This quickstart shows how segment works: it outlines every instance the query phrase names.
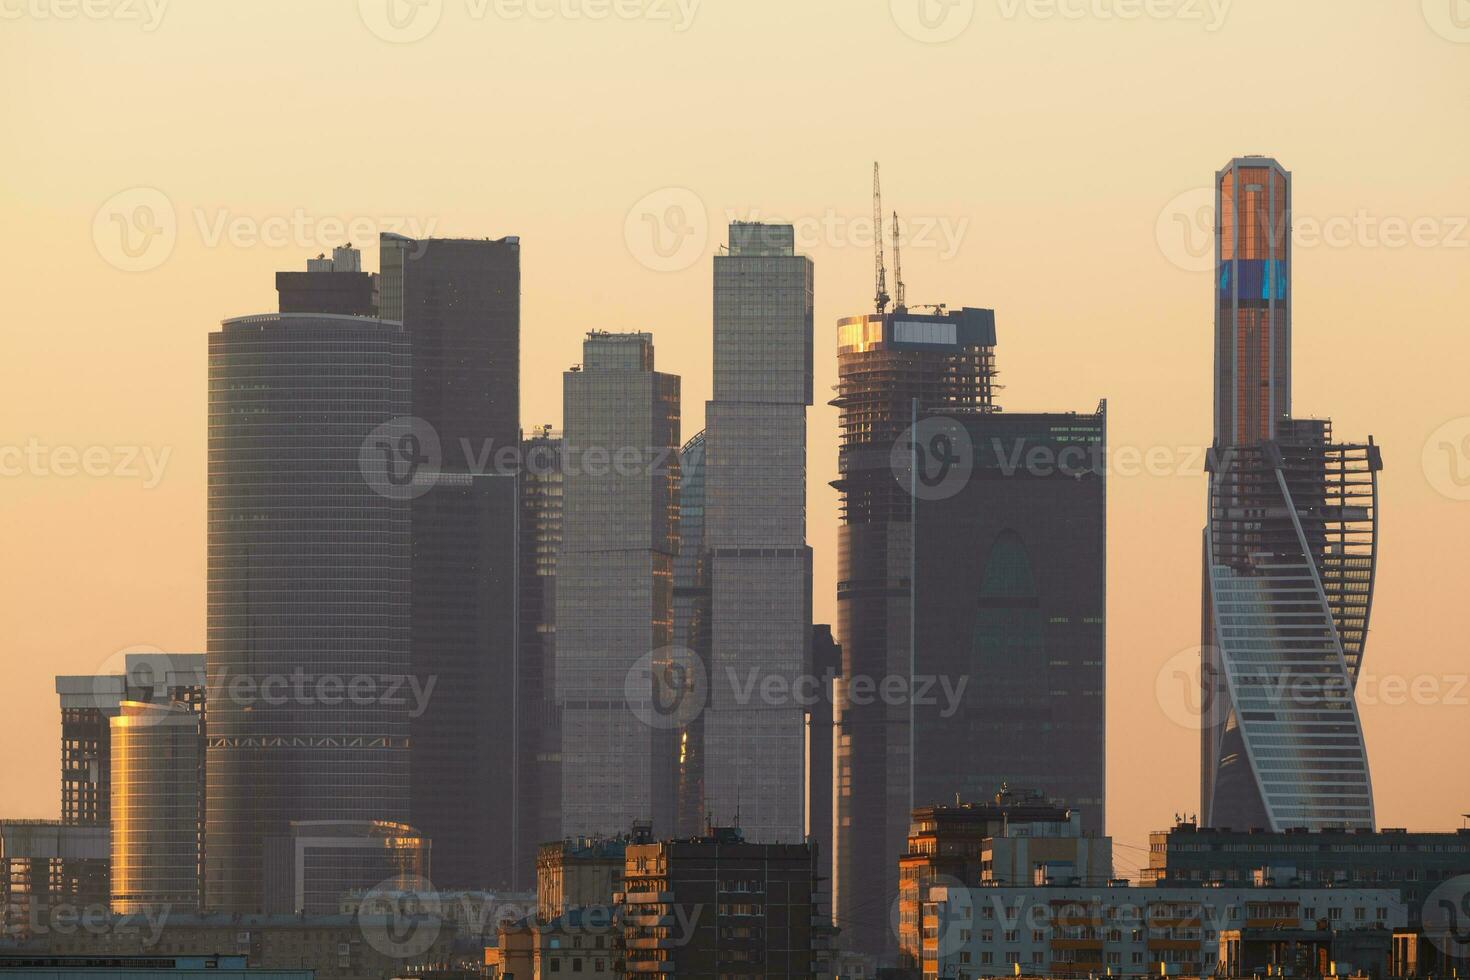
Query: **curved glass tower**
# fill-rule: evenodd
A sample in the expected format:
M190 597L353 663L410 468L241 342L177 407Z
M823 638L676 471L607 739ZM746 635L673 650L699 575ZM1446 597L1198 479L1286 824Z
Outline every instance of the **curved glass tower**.
M369 453L401 447L401 440L373 437L376 429L409 413L409 344L400 324L371 318L321 314L272 314L229 319L209 339L208 528L208 686L206 904L217 911L250 913L263 910L264 839L288 834L292 821L406 821L408 814L410 709L403 682L409 671L409 500L369 481Z
M1209 510L1205 533L1202 650L1202 812L1206 825L1237 828L1373 828L1374 812L1368 762L1354 692L1365 646L1376 566L1378 446L1337 443L1329 421L1291 417L1291 176L1273 159L1249 157L1233 160L1217 175L1215 433L1209 460Z

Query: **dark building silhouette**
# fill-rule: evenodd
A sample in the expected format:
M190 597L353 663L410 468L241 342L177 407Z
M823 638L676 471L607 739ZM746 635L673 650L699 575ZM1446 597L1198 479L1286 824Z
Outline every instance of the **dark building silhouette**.
M516 785L516 637L518 559L516 453L519 446L519 392L520 240L412 239L385 233L381 238L379 309L384 317L401 321L410 346L412 426L439 466L430 486L418 488L411 501L412 533L410 635L411 672L423 683L435 679L434 693L412 721L410 822L433 843L437 886L456 889L509 887L514 877L518 806L505 790Z
M557 559L562 537L562 438L545 425L524 436L521 443L519 604L516 729L517 832L513 888L524 891L533 886L539 845L560 838L561 765L560 718L555 705L556 605Z
M292 820L404 820L408 817L410 708L407 698L339 696L355 678L405 678L409 667L410 512L407 502L370 478L365 462L377 429L410 410L410 345L401 324L365 317L318 314L270 314L229 319L209 337L208 687L226 694L209 702L207 744L206 905L221 911L251 913L263 908L263 837L287 833Z
M349 244L334 249L331 259L322 254L308 261L306 271L283 271L275 273L280 313L322 313L363 316L377 316L376 277L361 270L361 253Z
M813 976L814 938L817 919L815 868L810 846L803 844L765 844L745 842L737 828L713 828L698 838L626 845L622 926L626 977L718 977L735 975L774 978L808 978Z
M897 889L894 856L902 852L914 799L910 778L911 732L909 708L870 696L857 703L846 690L856 676L875 682L892 675L909 674L913 496L895 476L892 450L920 412L994 412L996 328L993 311L968 308L935 315L902 311L846 318L838 323L838 382L836 399L840 428L839 473L842 525L839 529L836 638L842 647L842 676L836 691L834 780L833 907L846 946L877 954L892 943L888 906Z
M821 889L824 896L829 896L832 873L834 714L833 689L842 669L842 649L833 638L831 625L813 624L809 668L817 686L813 690L815 698L807 709L807 798L806 802L808 842L815 848L815 860Z
M1085 832L1102 835L1105 808L1106 412L1102 404L1094 414L981 413L934 417L935 424L954 418L958 453L974 454L968 479L951 494L917 494L914 503L913 616L914 670L912 782L918 800L990 799L1006 785L1024 786L1081 813Z

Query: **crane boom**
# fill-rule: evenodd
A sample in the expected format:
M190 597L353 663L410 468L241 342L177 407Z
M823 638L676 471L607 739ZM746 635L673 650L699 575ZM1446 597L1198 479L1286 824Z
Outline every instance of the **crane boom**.
M892 214L892 234L895 263L895 312L902 312L906 310L906 293L902 270L900 244L901 239L899 221L896 210Z

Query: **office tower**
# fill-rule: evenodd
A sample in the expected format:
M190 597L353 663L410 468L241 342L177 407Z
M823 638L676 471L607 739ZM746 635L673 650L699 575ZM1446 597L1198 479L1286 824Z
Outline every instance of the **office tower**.
M1102 834L1105 814L1106 540L1106 404L1093 413L984 413L920 417L919 436L947 425L970 469L966 479L941 493L916 492L913 504L912 624L914 688L910 706L912 790L918 800L989 799L1005 784L1033 789L1079 813L1086 832Z
M706 409L704 553L710 591L709 650L710 699L704 722L704 789L707 808L727 820L735 818L750 839L773 843L803 841L805 828L804 707L789 697L770 704L759 693L767 682L779 681L788 692L806 672L811 621L811 559L805 533L806 409L812 402L813 326L813 267L809 258L795 254L793 226L737 222L730 225L728 250L714 258L714 397Z
M803 979L813 976L816 874L810 847L805 844L766 844L745 841L739 828L712 828L698 838L627 846L621 938L626 957L625 975L632 978L737 976Z
M322 313L363 316L376 316L376 276L361 270L361 252L349 244L334 249L331 259L323 255L308 260L306 271L282 271L276 273L279 313Z
M57 676L54 681L61 709L61 822L64 827L113 829L104 839L147 862L140 852L146 842L129 834L127 825L119 830L113 817L114 775L113 721L123 713L124 703L179 704L202 713L205 690L205 659L204 655L140 651L123 654L121 674ZM98 896L106 905L111 888L111 858L60 859L58 891L65 894Z
M686 648L708 678L709 660L709 589L704 552L705 458L705 432L701 431L687 442L680 453L680 546L674 565L674 646ZM675 834L679 836L696 836L706 825L704 770L704 713L700 711L678 728L678 745Z
M583 364L564 373L564 430L563 539L557 569L555 691L562 721L562 836L609 835L642 820L667 830L673 819L677 711L665 713L668 703L655 690L655 673L664 674L673 638L673 562L678 550L679 377L654 370L654 346L650 334L591 332L584 342Z
M517 496L514 462L503 464L519 447L519 393L520 240L412 239L385 233L381 238L379 306L383 317L402 321L411 351L413 428L438 447L438 478L412 498L412 537L410 639L411 674L437 683L422 712L412 719L410 822L433 842L440 888L466 889L510 886L514 876L519 805L505 799L506 787L515 787Z
M815 859L823 895L830 900L830 883L832 875L834 711L834 685L842 670L842 650L833 637L831 625L813 625L810 657L811 673L817 684L811 690L813 700L806 707L807 720L806 779L807 837L815 849Z
M560 724L555 701L556 609L557 561L562 539L563 499L562 437L545 425L522 437L521 450L519 535L520 539L519 604L516 725L517 843L512 887L522 891L532 880L541 843L561 838L560 799L561 795Z
M209 338L208 676L210 690L226 693L208 706L206 854L206 905L223 912L257 912L263 907L263 840L302 820L404 820L408 814L410 710L408 671L410 552L408 503L389 488L398 466L372 470L377 451L390 451L398 440L373 437L375 429L409 413L409 342L400 324L371 318L318 314L272 314L228 319Z
M993 311L967 308L933 315L902 311L853 317L839 321L837 406L841 433L838 480L842 517L838 541L837 639L842 645L843 673L837 688L833 863L833 904L845 947L880 953L889 937L888 905L897 888L892 857L901 851L914 800L910 780L910 716L907 704L890 704L870 695L860 704L848 697L847 687L857 676L875 684L890 676L910 677L913 495L896 478L891 461L895 444L921 413L993 412L995 323Z
M1375 823L1370 774L1353 692L1363 656L1376 570L1379 449L1370 439L1366 444L1334 443L1330 421L1293 419L1291 381L1291 175L1273 159L1250 157L1233 159L1217 176L1214 444L1207 461L1210 488L1203 566L1201 797L1207 825L1266 829L1348 827L1370 829Z
M123 701L118 715L110 719L112 768L111 895L112 911L121 914L160 910L167 912L199 911L203 898L203 839L205 812L205 720L199 706L180 701L156 702Z

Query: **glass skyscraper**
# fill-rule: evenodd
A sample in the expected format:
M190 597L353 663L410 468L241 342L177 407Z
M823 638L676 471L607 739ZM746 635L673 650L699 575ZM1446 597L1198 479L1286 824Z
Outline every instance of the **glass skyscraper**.
M520 239L412 239L386 233L381 236L380 315L402 321L412 354L411 413L440 449L436 479L411 499L410 657L412 674L423 684L434 681L433 694L411 722L411 772L410 823L433 842L437 886L455 889L509 888L516 879L520 806L504 794L516 792L518 497L515 471L498 464L497 455L519 447Z
M1354 696L1371 610L1377 551L1377 483L1382 464L1377 445L1334 443L1330 421L1293 419L1291 382L1292 284L1291 176L1275 159L1247 157L1233 160L1217 174L1215 310L1215 434L1208 462L1210 489L1205 533L1202 647L1202 819L1206 826L1242 828L1373 828L1374 808L1367 756Z
M706 411L703 552L709 590L709 704L704 717L704 806L721 821L738 820L747 839L768 843L799 843L805 834L805 706L788 697L769 704L759 694L773 677L791 691L808 668L811 622L811 555L806 543L806 412L813 399L813 265L809 258L795 254L793 226L737 222L730 226L728 250L714 257L714 396Z
M301 820L406 820L408 812L410 707L408 699L340 697L354 678L404 678L409 669L409 505L366 480L363 466L375 429L410 411L410 349L401 324L367 317L318 314L269 314L229 319L209 339L208 502L208 685L213 694L208 705L206 855L206 904L222 912L258 912L263 907L263 839Z
M555 691L562 724L562 835L574 837L618 834L637 822L652 822L656 834L667 834L674 820L677 718L664 713L655 692L654 674L673 653L673 563L678 550L680 379L655 370L651 334L592 332L583 343L583 364L564 373L563 534L557 565Z

